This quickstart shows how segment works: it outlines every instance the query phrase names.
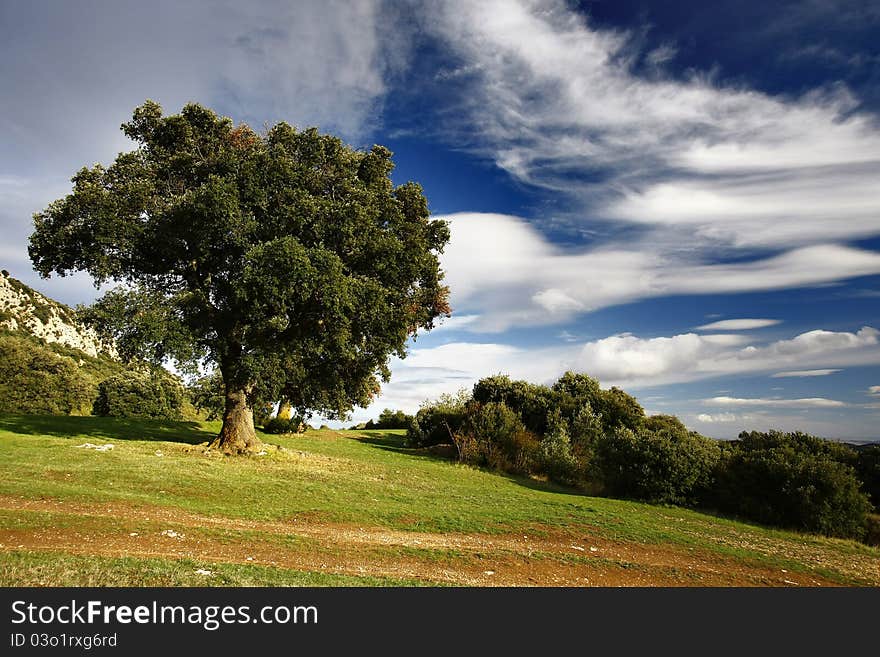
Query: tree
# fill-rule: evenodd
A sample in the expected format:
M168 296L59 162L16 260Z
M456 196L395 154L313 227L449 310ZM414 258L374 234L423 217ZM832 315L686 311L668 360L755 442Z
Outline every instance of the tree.
M118 156L112 165L83 168L72 178L73 192L37 214L28 250L35 267L44 277L84 270L99 284L111 280L125 284L94 304L91 323L121 342L126 356L158 362L172 358L182 370L211 361L223 376L225 400L222 430L212 446L230 454L259 449L251 408L256 401L287 399L300 414L312 410L336 417L344 416L353 405L366 405L390 373L386 362L392 354L405 358L407 338L419 329L430 330L436 317L450 312L437 257L450 237L446 223L430 219L427 202L418 183L391 184L392 152L379 145L366 152L352 149L337 138L311 129L299 131L282 121L261 135L197 104L187 104L179 115L163 116L159 105L147 100L121 128L139 147Z

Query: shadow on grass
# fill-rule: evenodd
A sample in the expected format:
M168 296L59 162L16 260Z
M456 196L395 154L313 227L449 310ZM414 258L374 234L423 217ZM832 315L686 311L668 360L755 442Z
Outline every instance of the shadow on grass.
M212 432L204 429L198 422L159 420L136 418L119 418L84 416L56 416L0 415L0 429L13 433L35 435L47 435L65 438L78 437L106 440L124 440L163 441L196 444L212 440L216 435Z
M456 451L454 445L438 445L430 447L420 448L406 446L406 439L405 434L394 432L378 430L363 431L353 438L359 442L370 445L379 449L407 455L411 457L429 460L450 462L456 460Z
M366 431L362 430L353 438L361 442L386 451L390 451L424 459L454 463L458 461L457 454L455 446L446 444L425 448L413 448L405 446L405 435L395 432L387 432L379 430ZM547 492L589 497L590 494L578 488L534 478L527 475L514 474L485 467L474 466L480 470L489 474L496 475L529 489Z

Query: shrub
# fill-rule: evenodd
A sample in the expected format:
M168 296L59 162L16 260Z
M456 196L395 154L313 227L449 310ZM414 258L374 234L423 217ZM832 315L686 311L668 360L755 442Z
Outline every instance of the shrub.
M136 417L177 420L182 418L184 413L185 391L179 381L169 373L159 368L148 370L131 369L112 376L101 382L98 387L98 395L93 407L94 414L102 416L123 417Z
M407 414L400 410L396 411L389 409L384 409L381 413L376 421L371 420L366 423L364 429L409 429L413 421L413 416Z
M506 374L483 378L475 384L473 390L473 401L482 404L493 402L503 404L518 415L526 428L537 434L542 434L546 431L548 414L554 406L552 390L545 386L534 384L524 381L512 381Z
M602 437L596 444L597 469L603 484L610 494L658 503L693 504L702 496L710 485L713 472L720 457L720 449L716 441L689 431L662 429L654 432L642 426L636 431L619 425L616 430Z
M453 436L461 429L466 413L466 406L471 397L465 389L453 395L449 394L441 395L436 401L423 404L409 425L406 441L409 446L423 447L453 442Z
M65 415L72 414L88 414L95 395L95 386L72 358L59 355L49 348L26 338L12 335L0 335L0 411L8 413Z
M305 429L305 425L303 419L298 417L286 418L273 417L264 423L262 428L265 433L274 434L302 433Z
M518 414L502 403L492 402L481 404L475 402L469 405L466 418L461 430L455 437L462 461L503 471L521 474L531 472L535 464L539 444L537 438L526 429Z
M858 451L857 459L855 467L859 478L862 482L863 490L868 494L875 509L880 513L880 445L862 446Z
M541 441L538 451L538 468L552 480L565 484L574 484L578 479L578 463L572 451L567 424L562 417L558 410L551 413L548 419L548 431Z
M861 490L854 469L844 461L853 459L854 453L844 446L803 434L772 431L768 433L741 433L740 440L727 447L718 468L715 495L716 504L721 509L759 522L840 537L861 538L865 535L866 517L871 507L866 495Z

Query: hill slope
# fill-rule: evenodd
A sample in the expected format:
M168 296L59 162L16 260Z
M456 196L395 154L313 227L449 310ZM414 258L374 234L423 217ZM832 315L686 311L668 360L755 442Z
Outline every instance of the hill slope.
M116 352L113 346L101 340L93 330L84 327L77 322L72 309L40 293L12 277L4 270L0 276L0 329L23 332L49 343L55 343L81 351L92 357L104 356L115 358Z
M109 418L0 416L0 585L359 585L760 585L880 585L880 550L857 543L767 529L678 508L583 496L529 479L497 475L404 448L401 431L314 431L299 437L264 436L281 447L261 456L233 459L205 455L199 445L214 436L218 424L117 420ZM81 446L86 443L114 446L105 452Z

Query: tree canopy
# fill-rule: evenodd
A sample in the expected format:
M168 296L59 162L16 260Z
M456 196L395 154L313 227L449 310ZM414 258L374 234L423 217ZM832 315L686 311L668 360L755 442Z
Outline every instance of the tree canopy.
M258 446L249 406L256 400L287 398L295 409L342 417L353 405L365 405L390 374L387 363L390 355L405 356L407 339L419 329L430 330L436 317L450 313L438 257L450 237L446 223L431 219L421 186L411 182L395 187L391 181L392 153L380 145L363 152L313 128L301 131L282 121L261 134L197 104L187 104L179 114L164 116L158 103L146 101L121 128L138 148L119 155L112 165L83 168L72 178L73 192L37 214L28 252L42 276L86 270L97 283L121 282L83 315L118 342L124 356L159 362L171 358L183 369L213 362L223 376L226 395L224 426L215 445L227 452L242 452Z

